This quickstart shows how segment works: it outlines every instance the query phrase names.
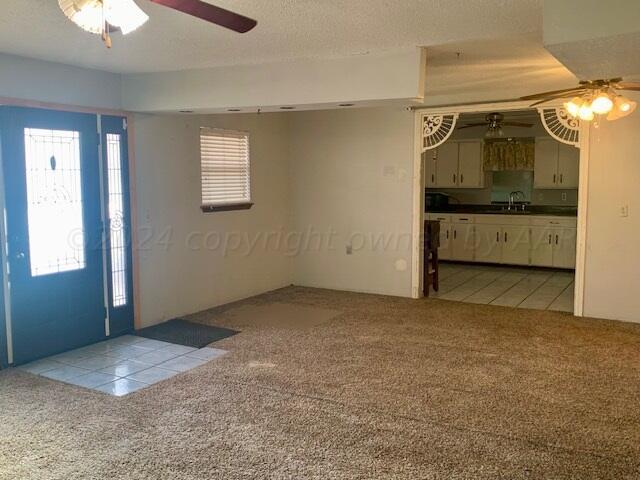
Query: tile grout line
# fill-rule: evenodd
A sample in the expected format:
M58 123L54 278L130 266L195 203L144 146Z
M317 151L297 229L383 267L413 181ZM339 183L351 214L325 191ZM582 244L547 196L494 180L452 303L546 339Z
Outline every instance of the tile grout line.
M533 295L545 285L553 278L553 274L552 274L542 283L536 288L519 303L516 307L517 308L529 298ZM546 310L546 307L545 309L542 310Z

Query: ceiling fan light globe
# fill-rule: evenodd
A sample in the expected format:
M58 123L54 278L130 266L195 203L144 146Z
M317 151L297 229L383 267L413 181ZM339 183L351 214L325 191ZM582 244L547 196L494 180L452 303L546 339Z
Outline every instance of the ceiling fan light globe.
M581 106L578 112L578 116L581 120L586 121L590 121L594 119L594 113L590 106L588 102L584 102Z
M591 106L592 112L599 115L603 115L609 113L613 108L614 104L607 94L601 93L592 101Z
M101 34L103 29L104 23L102 4L101 0L58 0L59 5L64 14L74 23L79 27L86 31L96 34Z
M626 115L631 113L636 109L637 103L625 97L620 95L615 98L614 103L615 109L622 113Z
M104 0L105 18L109 24L120 28L121 32L125 35L137 29L147 22L149 18L147 14L132 0Z
M578 116L578 114L582 101L579 97L574 97L571 101L567 102L565 102L564 106L569 115L573 116L574 118Z

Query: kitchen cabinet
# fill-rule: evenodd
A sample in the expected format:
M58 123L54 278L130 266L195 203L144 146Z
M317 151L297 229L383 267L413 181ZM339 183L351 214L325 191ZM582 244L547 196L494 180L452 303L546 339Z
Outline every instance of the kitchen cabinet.
M531 243L531 264L539 266L552 267L553 265L553 251L554 229L544 226L532 226L530 239Z
M558 163L558 186L562 188L578 188L579 184L579 160L580 150L572 145L563 144L559 144Z
M458 173L458 160L459 150L457 142L446 142L437 149L435 165L436 171L436 186L453 188L457 187Z
M498 225L486 225L478 224L475 229L475 260L480 262L495 263L501 263L502 259L502 228Z
M576 243L576 217L570 217L479 214L473 215L432 213L427 215L430 220L439 220L441 225L439 257L443 259L502 264L539 266L571 269L575 268Z
M477 188L483 186L482 145L482 141L463 141L459 143L458 166L458 188Z
M576 252L576 236L577 230L574 228L568 228L558 228L554 229L553 248L553 266L560 268L575 268Z
M464 141L449 141L436 148L434 157L427 156L425 167L426 171L426 187L453 188L482 188L484 184L484 176L482 162L482 140L466 140Z
M492 263L501 263L519 265L529 265L529 249L530 243L528 222L524 219L517 217L510 217L491 215L477 215L475 222L476 248L475 257L476 261Z
M579 178L579 149L573 146L564 144L550 138L536 138L535 149L534 178L534 187L545 189L562 188L571 189L578 188Z
M437 187L436 174L436 150L428 150L425 155L425 176L426 184L425 182L427 188Z
M451 251L450 258L455 260L466 261L473 261L475 254L475 247L473 217L468 215L462 216L452 215L452 221L451 228L452 232L451 239Z
M439 259L446 260L451 258L451 244L452 236L451 219L450 215L432 215L427 216L431 220L436 220L440 222L440 232L438 254Z
M520 225L506 225L502 227L503 242L502 251L502 258L501 263L516 265L529 265L530 235L530 231L529 227Z

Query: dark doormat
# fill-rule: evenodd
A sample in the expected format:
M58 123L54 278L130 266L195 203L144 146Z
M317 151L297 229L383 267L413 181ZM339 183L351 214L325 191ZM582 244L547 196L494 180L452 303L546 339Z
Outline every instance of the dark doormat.
M175 319L136 331L136 335L148 338L182 345L197 348L202 348L213 342L215 342L234 335L241 332L225 328L195 323L182 319Z

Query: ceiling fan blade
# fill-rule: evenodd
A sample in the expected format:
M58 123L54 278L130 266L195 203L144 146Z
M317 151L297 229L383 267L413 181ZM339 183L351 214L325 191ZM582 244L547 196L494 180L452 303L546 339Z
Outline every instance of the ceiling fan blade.
M257 21L247 17L213 5L200 0L150 0L151 2L171 8L232 30L241 33L245 33L251 30L257 25Z
M507 122L502 122L501 125L506 126L519 127L528 128L533 126L533 124L529 123L522 122L506 121Z
M584 92L586 88L578 88L574 87L574 88L552 91L536 94L520 97L521 100L538 100L544 98L548 98L553 97L560 98L564 96L569 96L573 94L573 93Z
M627 90L639 90L640 88L640 82L618 82L615 88L617 88Z
M481 122L483 123L477 123L467 124L463 126L458 127L458 129L472 128L477 127L489 125L485 122Z

